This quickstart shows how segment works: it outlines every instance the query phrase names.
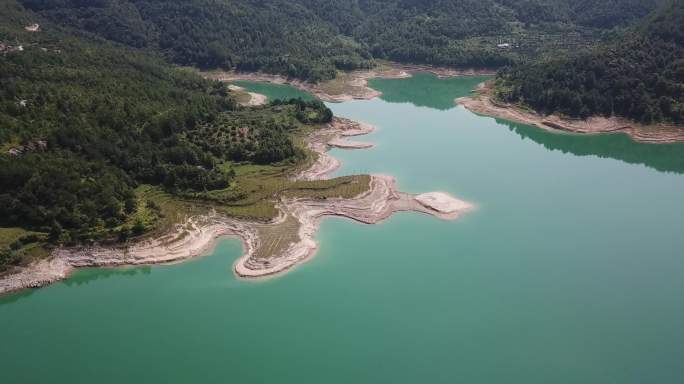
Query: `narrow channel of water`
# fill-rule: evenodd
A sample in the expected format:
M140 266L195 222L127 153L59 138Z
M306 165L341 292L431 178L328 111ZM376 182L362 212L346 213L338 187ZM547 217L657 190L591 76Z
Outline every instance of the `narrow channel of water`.
M640 145L621 135L583 136L557 134L473 114L453 104L452 99L467 94L481 78L438 79L426 74L408 80L372 80L371 85L385 93L381 99L329 105L336 114L374 124L380 130L360 140L377 143L373 150L333 151L344 163L338 174L369 172L396 175L400 187L408 192L445 191L475 203L479 209L455 222L443 222L424 215L401 213L381 225L367 226L340 219L326 219L318 236L322 248L310 262L281 277L259 282L236 281L229 269L242 250L238 241L224 240L210 256L176 265L116 270L81 270L68 280L49 287L0 298L0 382L5 383L182 383L195 382L210 383L421 383L671 383L684 381L684 330L684 236L684 203L684 145ZM243 86L273 97L288 97L287 88L242 82Z

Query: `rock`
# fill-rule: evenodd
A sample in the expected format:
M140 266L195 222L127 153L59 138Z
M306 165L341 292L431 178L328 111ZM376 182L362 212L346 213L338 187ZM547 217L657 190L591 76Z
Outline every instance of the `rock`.
M457 199L448 195L448 194L440 192L431 192L419 195L415 197L415 200L426 207L441 213L449 214L466 210L472 206L468 203Z

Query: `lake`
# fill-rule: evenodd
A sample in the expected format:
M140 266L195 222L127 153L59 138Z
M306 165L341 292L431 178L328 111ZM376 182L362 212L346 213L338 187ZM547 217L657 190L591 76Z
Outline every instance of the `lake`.
M315 258L282 276L257 282L236 280L230 269L243 250L239 240L222 240L211 255L175 265L122 269L81 269L69 279L46 288L0 297L0 383L472 383L672 383L684 381L684 235L684 145L639 145L623 135L581 136L555 133L474 114L453 103L454 98L464 96L483 78L439 79L426 73L407 79L373 79L370 84L385 94L376 100L329 104L334 114L371 123L379 130L359 140L376 143L372 150L332 150L344 163L338 174L383 173L395 176L401 190L408 192L444 191L475 204L478 208L453 223L414 213L399 213L380 225L368 226L337 218L325 219L317 237L321 247ZM244 82L240 85L276 98L299 95L292 88Z

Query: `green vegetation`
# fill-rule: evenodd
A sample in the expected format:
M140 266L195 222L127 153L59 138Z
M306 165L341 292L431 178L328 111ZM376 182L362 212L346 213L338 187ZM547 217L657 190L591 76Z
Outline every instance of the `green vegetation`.
M98 241L124 241L152 230L167 227L194 212L205 212L211 206L230 214L260 219L272 218L275 214L274 201L279 193L298 191L304 196L345 196L367 187L352 177L333 181L301 183L289 181L287 175L312 157L303 149L299 136L331 120L332 112L319 101L276 101L266 106L251 109L239 107L224 84L203 79L192 71L170 67L159 57L44 22L12 1L0 6L0 42L5 46L24 48L3 50L0 58L0 272L46 254L46 247L53 243L70 245ZM41 21L40 32L27 32L23 27L35 21ZM263 169L278 170L277 177L267 177Z
M510 64L527 57L537 57L549 52L569 51L594 44L606 30L623 25L644 16L662 0L571 1L567 0L376 0L341 1L333 0L107 0L88 1L76 0L20 0L25 6L58 23L94 33L107 39L135 47L157 50L172 62L206 68L236 68L240 70L260 70L318 82L335 77L336 71L372 67L375 59L435 65L492 68ZM496 47L500 43L510 44L504 48Z
M40 245L46 238L46 234L37 232L29 231L22 228L15 228L0 228L0 273L7 271L12 265L16 265L25 262L41 257L45 255L45 250Z
M208 82L188 72L171 69L155 58L100 42L78 39L58 31L32 34L21 32L23 25L4 25L5 35L22 42L27 48L0 56L0 142L5 150L0 158L0 226L21 226L50 233L53 238L67 241L74 237L80 240L90 237L93 228L116 228L137 208L133 189L137 183L163 184L167 189L213 189L227 186L227 181L210 154L182 139L182 132L203 122L214 120L220 113L236 108L221 84Z
M612 43L573 56L534 63L525 63L500 73L497 81L498 97L509 102L525 104L540 112L547 114L557 112L576 117L586 117L591 115L622 116L646 123L666 121L681 124L684 120L684 3L678 0L663 8Z
M263 70L295 77L316 80L334 77L335 68L344 69L367 68L372 64L367 53L358 43L337 34L332 26L318 22L314 12L295 2L285 1L257 1L173 0L168 1L140 0L123 1L105 0L92 1L66 0L29 0L21 2L27 7L59 23L95 33L107 39L134 47L153 49L163 53L172 62L204 68L237 68L243 70Z
M597 42L620 34L618 30L653 10L662 0L616 0L603 2L558 0L364 0L343 2L330 0L11 0L0 3L0 271L45 254L45 244L73 244L97 241L121 241L173 224L189 213L215 208L227 214L265 220L276 215L275 202L283 196L323 198L355 196L368 188L368 177L361 176L322 181L292 181L290 175L313 160L302 144L302 136L333 118L330 110L317 100L275 101L263 107L242 108L224 84L203 79L194 71L170 66L168 62L196 67L267 71L316 82L334 78L339 71L374 67L377 59L448 66L497 67L547 57L542 63L504 70L498 78L499 97L546 112L559 111L569 115L616 114L647 121L680 121L684 120L682 41L684 20L680 1L629 32L629 43L604 45L569 59L549 60L548 55L594 47ZM332 92L344 84L342 80L325 84ZM24 26L40 22L40 32L25 30Z
M294 144L290 139L290 134L299 128L302 124L311 125L331 122L332 112L319 101L306 102L298 99L293 99L286 103L276 100L267 106L221 114L213 122L202 124L188 130L185 134L187 141L211 153L218 159L226 161L249 161L259 164L267 164L281 162L287 160L291 163L295 163L304 156L301 149L295 148Z

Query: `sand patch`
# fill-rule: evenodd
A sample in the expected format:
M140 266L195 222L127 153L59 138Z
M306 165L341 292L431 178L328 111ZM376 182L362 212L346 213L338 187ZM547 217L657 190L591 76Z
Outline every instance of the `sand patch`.
M200 72L204 77L215 80L227 82L238 80L261 81L277 84L287 84L299 89L310 93L322 100L328 102L342 102L354 100L368 100L382 95L382 93L369 87L368 80L375 78L382 78L397 79L411 77L413 73L422 72L428 72L442 78L447 77L486 75L494 74L494 70L478 69L459 69L441 68L424 65L406 65L395 63L385 63L377 68L370 70L360 70L348 72L340 72L337 78L316 84L282 76L258 72L235 72L213 71Z

